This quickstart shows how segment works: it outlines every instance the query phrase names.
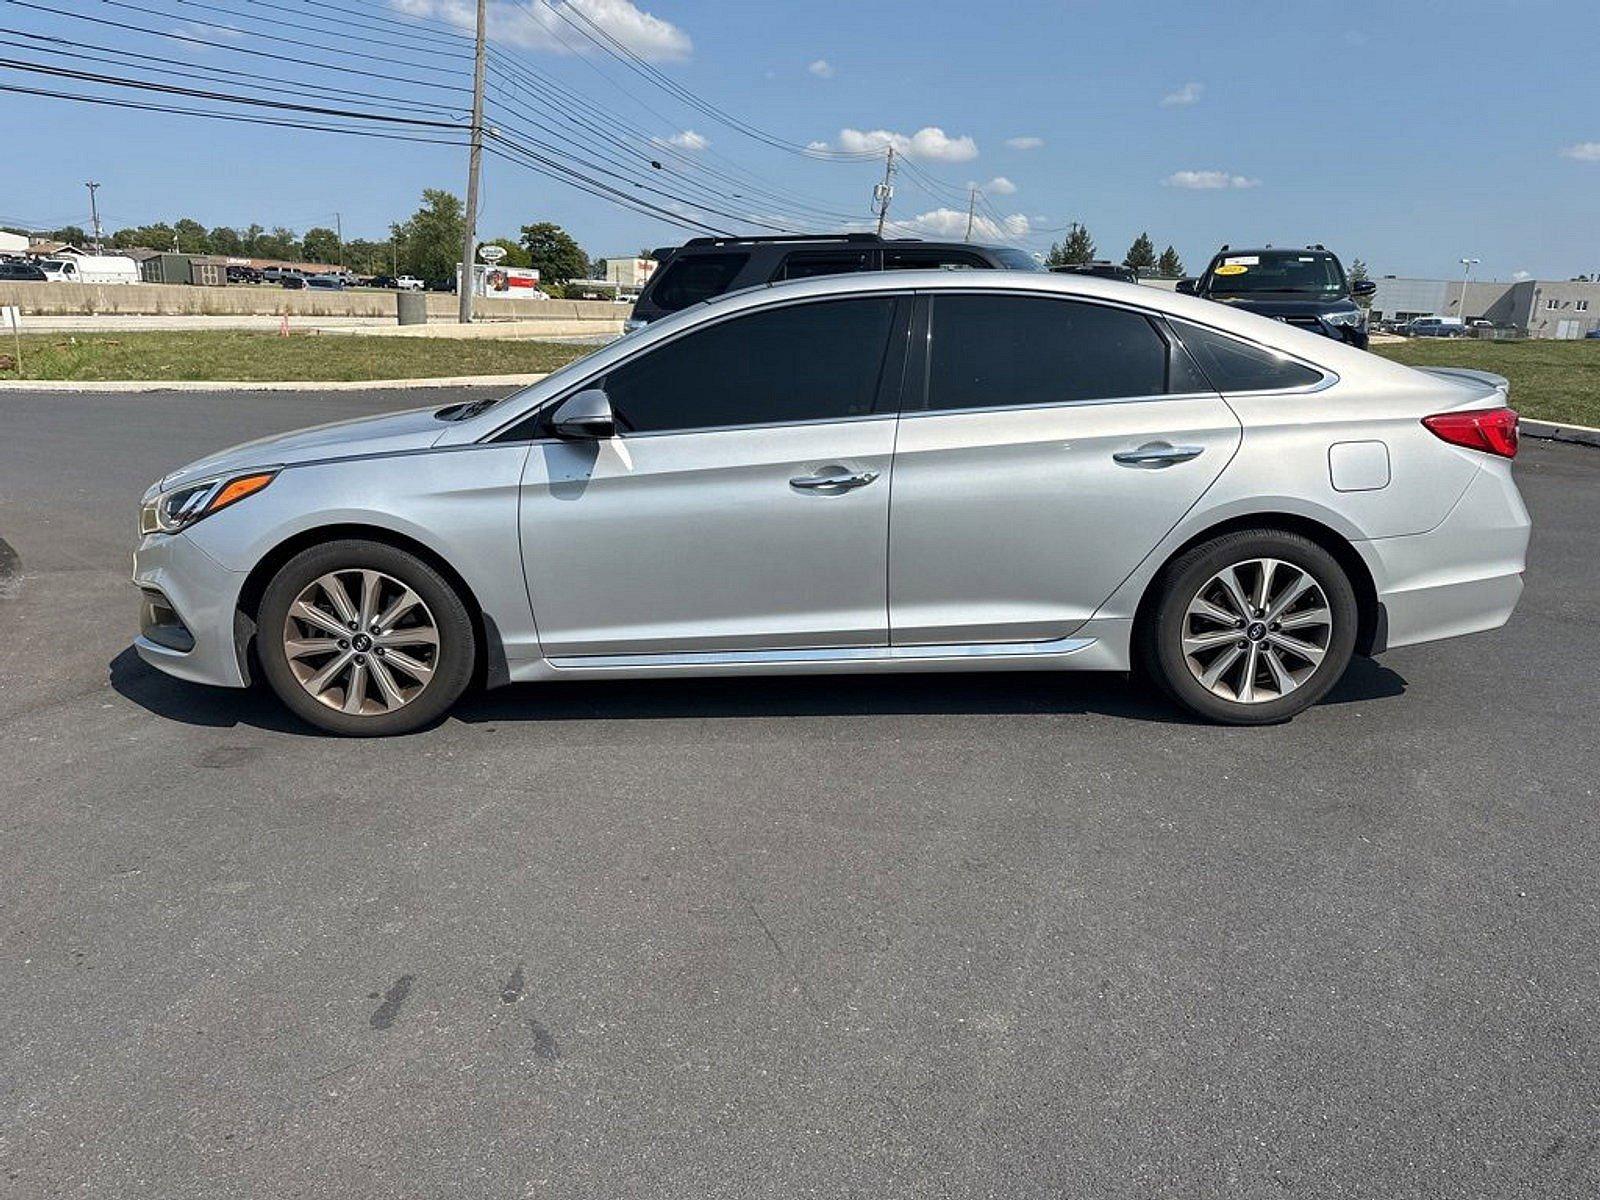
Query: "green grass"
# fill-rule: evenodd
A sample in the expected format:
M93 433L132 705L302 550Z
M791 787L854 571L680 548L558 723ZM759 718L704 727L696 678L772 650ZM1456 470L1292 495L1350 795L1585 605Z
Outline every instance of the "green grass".
M548 372L589 351L590 347L555 343L485 339L404 338L333 334L294 334L285 339L273 333L241 331L95 333L91 334L41 334L22 337L23 380L100 381L349 381ZM0 336L0 384L17 377L12 340Z
M1388 358L1414 366L1453 366L1494 372L1510 379L1511 404L1526 418L1600 427L1600 341L1568 341L1538 340L1503 342L1457 339L1414 339L1398 344L1375 345L1372 350Z

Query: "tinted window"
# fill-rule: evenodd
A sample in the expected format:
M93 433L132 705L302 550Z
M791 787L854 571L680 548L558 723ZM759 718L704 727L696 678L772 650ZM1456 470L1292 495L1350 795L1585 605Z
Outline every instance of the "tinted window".
M1200 326L1174 320L1172 324L1184 346L1218 392L1234 392L1291 389L1309 386L1321 380L1321 374L1265 348L1234 339Z
M791 254L774 276L774 280L788 280L864 271L870 267L869 257L864 251L823 254Z
M676 339L608 373L603 385L626 431L639 433L764 423L835 419L872 413L896 304L892 296L795 305L734 318Z
M1124 310L1052 299L1009 296L938 296L932 299L928 408L962 409L1157 395L1166 393L1167 345L1146 317Z
M724 293L749 258L747 254L712 254L680 258L667 264L651 293L650 300L659 309L671 312Z
M918 269L982 269L989 265L976 254L958 251L942 251L895 249L886 248L884 252L885 270Z
M1041 263L1025 251L1013 248L999 248L992 251L996 259L1005 269L1038 272L1046 271Z

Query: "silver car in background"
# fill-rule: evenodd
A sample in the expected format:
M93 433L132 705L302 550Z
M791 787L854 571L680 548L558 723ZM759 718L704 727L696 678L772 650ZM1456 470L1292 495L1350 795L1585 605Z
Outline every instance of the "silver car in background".
M727 294L657 322L506 398L356 420L263 440L207 457L160 480L144 497L134 579L143 595L139 655L164 671L195 682L241 688L258 671L295 713L337 734L393 734L437 720L470 684L658 676L877 671L1140 669L1194 714L1239 725L1283 721L1320 699L1356 654L1494 628L1506 621L1520 594L1530 522L1510 473L1517 431L1503 378L1467 371L1418 371L1273 321L1174 293L1075 275L910 272L812 279Z

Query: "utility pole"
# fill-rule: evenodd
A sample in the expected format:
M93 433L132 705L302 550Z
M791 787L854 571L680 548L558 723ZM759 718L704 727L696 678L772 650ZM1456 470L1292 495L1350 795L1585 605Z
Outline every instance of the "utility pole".
M974 185L969 192L969 208L964 241L970 242L972 234L975 215L975 206L978 189Z
M878 211L877 224L877 233L880 238L883 236L886 219L893 193L892 179L895 169L895 148L889 145L886 156L886 166L883 181L874 187L874 199Z
M486 41L486 0L477 0L472 117L470 138L469 171L464 218L464 232L459 284L459 321L464 324L472 321L474 279L473 265L476 255L476 220L483 141L483 118Z
M342 229L342 221L340 213L336 212L334 213L336 224L336 238L338 245L338 265L343 269L344 263Z
M97 254L103 252L102 237L102 231L97 211L96 192L101 184L90 180L84 185L88 188L91 207L91 219L94 241L94 249Z

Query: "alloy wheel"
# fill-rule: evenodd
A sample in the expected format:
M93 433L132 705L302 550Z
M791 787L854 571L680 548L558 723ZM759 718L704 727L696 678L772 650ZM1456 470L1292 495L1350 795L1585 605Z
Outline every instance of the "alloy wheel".
M1322 663L1333 637L1333 613L1323 588L1307 570L1278 558L1253 558L1217 571L1196 593L1185 610L1181 633L1182 656L1193 677L1214 695L1236 703L1257 704L1280 699L1304 685Z
M325 573L305 587L288 609L281 640L289 669L304 690L322 704L352 716L374 716L392 712L413 702L429 686L439 662L440 638L436 622L426 603L404 581L371 569L348 569Z

